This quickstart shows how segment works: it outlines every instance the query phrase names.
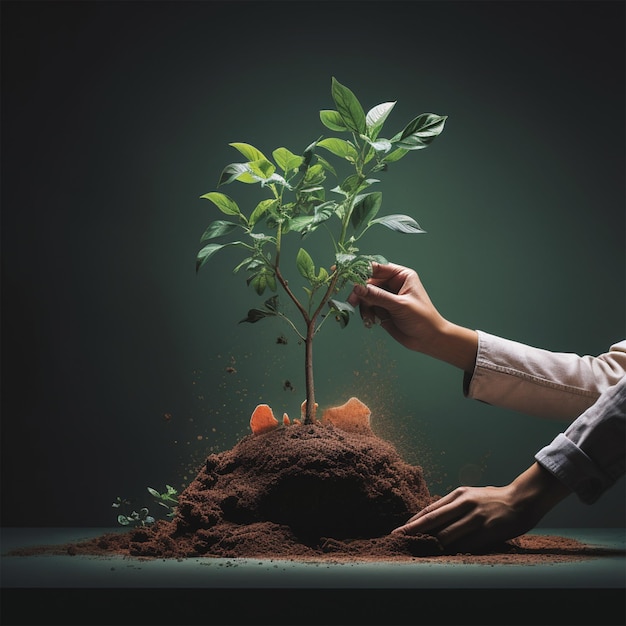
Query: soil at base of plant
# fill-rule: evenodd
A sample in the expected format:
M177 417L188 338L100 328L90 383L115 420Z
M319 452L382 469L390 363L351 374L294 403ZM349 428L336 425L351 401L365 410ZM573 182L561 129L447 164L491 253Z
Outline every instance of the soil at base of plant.
M282 426L268 433L246 436L231 449L208 457L192 483L180 494L177 512L173 519L123 532L113 532L82 542L51 546L39 546L13 551L13 555L32 555L46 553L77 555L122 555L139 559L204 557L277 559L326 562L407 561L419 558L469 563L518 564L584 559L602 555L605 551L565 537L537 535L525 535L493 547L484 554L462 554L446 551L433 535L406 536L389 533L412 515L437 498L429 493L421 467L406 463L391 444L375 435L368 426L346 430L320 422L310 425Z

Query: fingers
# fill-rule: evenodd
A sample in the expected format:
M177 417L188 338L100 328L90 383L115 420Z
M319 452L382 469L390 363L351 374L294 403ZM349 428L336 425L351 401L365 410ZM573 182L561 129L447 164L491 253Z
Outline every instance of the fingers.
M395 299L397 296L374 285L369 284L367 285L355 285L353 291L347 301L354 306L359 305L360 314L365 326L369 328L375 324L379 324L393 317L392 312L398 308L398 303Z
M376 306L384 309L397 308L398 304L397 298L397 294L370 283L365 285L354 285L353 294L357 297L361 304L365 303L371 307Z
M481 518L473 514L474 504L471 500L465 497L465 492L462 488L455 490L439 500L426 507L413 516L403 525L393 530L392 534L404 534L408 535L427 534L435 536L444 547L453 544L460 545L475 533L481 530Z
M415 534L424 533L437 528L459 517L462 512L459 508L456 502L459 496L458 490L455 490L433 503L429 505L414 515L403 525L393 530L393 533Z
M374 325L381 325L385 322L392 322L388 310L375 306L370 307L363 303L362 302L359 308L362 320L366 328L370 328Z
M376 262L372 262L372 278L376 280L389 280L400 274L404 274L410 271L407 267L391 263L382 264Z
M502 488L486 487L473 488L461 487L426 507L413 516L403 525L393 530L392 533L414 535L423 533L436 537L442 546L453 551L479 551L521 534L533 526L527 520L521 519L519 513L512 509Z
M393 293L399 293L409 278L417 275L415 271L403 266L390 263L386 264L372 263L372 275L368 282L371 284L381 287Z
M348 300L351 305L356 305L362 298L373 295L367 291L369 286L373 286L387 292L398 293L400 289L412 271L405 267L391 263L387 264L383 264L372 262L372 275L368 280L367 285L356 285Z
M406 291L413 275L417 276L414 271L402 266L390 263L384 264L372 262L372 275L365 284L359 284L355 285L347 300L354 307L359 306L361 316L366 327L370 328L374 325L390 320L385 328L395 338L401 341L402 333L398 336L394 336L394 332L399 333L393 323L394 316L400 312L404 305L399 299L399 293Z

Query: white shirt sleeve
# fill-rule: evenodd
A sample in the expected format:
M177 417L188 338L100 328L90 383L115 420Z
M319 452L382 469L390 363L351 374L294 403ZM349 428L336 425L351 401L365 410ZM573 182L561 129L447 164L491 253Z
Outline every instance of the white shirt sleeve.
M464 392L466 396L494 405L541 417L571 420L577 417L594 404L605 390L614 385L626 375L626 340L616 343L605 353L598 356L580 356L574 353L552 352L478 331L479 342L475 368L471 375L466 374L464 382Z
M626 438L626 375L619 382L605 391L596 403L576 419L564 433L560 433L550 444L542 449L535 455L535 459L575 493L584 502L590 504L594 502L625 473Z

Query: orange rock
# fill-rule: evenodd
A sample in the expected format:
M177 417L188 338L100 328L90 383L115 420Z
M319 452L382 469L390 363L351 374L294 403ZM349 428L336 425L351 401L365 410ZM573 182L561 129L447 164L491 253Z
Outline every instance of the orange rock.
M370 419L371 411L366 405L355 397L352 397L343 405L336 407L332 407L325 410L322 419L322 423L331 423L338 428L348 431L364 430L365 429L370 430Z
M250 419L250 426L253 434L257 435L270 431L279 426L279 423L274 416L271 408L266 404L259 404L254 410Z
M287 426L290 424L290 420L286 412L285 414L284 412L283 417L283 423L286 427Z
M301 407L301 416L302 420L304 420L306 416L307 400L306 402L306 399L302 402ZM319 406L317 402L314 404L313 415L313 419L315 419L318 406Z

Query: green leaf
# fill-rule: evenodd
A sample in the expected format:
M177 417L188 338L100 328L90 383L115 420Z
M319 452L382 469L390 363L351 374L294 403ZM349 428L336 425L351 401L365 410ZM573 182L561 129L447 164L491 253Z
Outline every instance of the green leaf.
M256 241L265 242L274 242L275 244L275 238L271 236L264 233L249 233L249 236Z
M158 499L161 499L161 494L156 490L150 487L147 487L148 492L154 497Z
M394 231L404 233L414 234L425 233L425 232L414 219L406 215L394 214L375 219L370 222L370 225L380 224Z
M317 159L319 164L322 166L324 170L329 172L333 174L334 176L338 176L335 169L327 160L322 157L318 155L317 154Z
M353 254L340 253L336 253L336 258L337 266L344 267L354 260L357 256Z
M212 243L214 244L209 244L201 249L198 253L196 261L196 273L206 262L206 261L218 251L225 247L225 246L229 244L220 244Z
M344 279L359 283L364 284L371 275L372 270L370 261L374 260L372 256L367 256L341 253L336 255L337 264L340 270L341 275Z
M358 159L358 153L355 147L348 141L336 138L326 138L317 143L319 146L323 147L332 153L340 157L355 161Z
M303 235L313 231L321 224L334 215L338 207L337 203L333 201L328 201L315 207L313 215L299 216L293 218L290 223L290 229L303 234Z
M278 296L274 295L264 302L264 309L250 309L248 312L247 317L239 321L239 323L249 322L250 323L254 323L266 317L274 316L278 315Z
M301 166L304 160L302 156L296 155L283 146L273 151L273 156L276 162L281 169L286 172L297 169Z
M366 118L367 135L373 140L375 140L383 126L383 125L394 106L397 102L388 102L382 103L373 108L367 113Z
M340 301L331 298L328 303L330 309L330 313L335 315L336 321L340 324L341 328L345 328L349 322L351 314L356 310L348 303Z
M338 111L332 110L320 110L320 116L321 122L328 128L334 131L339 132L343 132L348 130L348 129L341 116Z
M316 282L318 283L322 283L322 284L328 279L329 275L327 270L323 267L321 267L318 274L316 278Z
M274 295L264 302L264 307L271 312L276 313L277 313L278 309L278 301L279 299L277 295Z
M303 162L299 169L305 169L309 166L315 151L319 138L318 140L310 144L304 151L302 156Z
M443 130L447 116L440 116L435 114L425 113L415 118L398 134L391 141L398 147L410 150L422 149L428 146Z
M331 190L346 196L357 193L370 186L381 181L377 179L369 178L365 179L360 175L355 174L348 176L338 187Z
M324 167L320 163L316 163L308 168L304 177L302 184L308 187L318 185L325 180L325 174Z
M276 279L273 271L264 266L261 270L251 276L247 280L247 284L252 286L254 288L258 295L262 295L267 287L273 291L276 291Z
M389 163L396 162L406 155L410 151L407 149L399 148L388 154L382 159L383 163Z
M253 211L249 219L249 225L251 229L267 211L273 208L278 204L278 200L269 198L271 199L266 199L259 202L256 207Z
M247 257L233 269L233 274L238 272L242 267L247 266L250 262L254 260L253 257Z
M355 311L354 307L347 302L341 301L334 299L329 299L329 306L337 310L342 311L346 311L350 313L354 313Z
M130 521L128 517L120 514L119 516L118 514L117 520L120 525L126 526L130 524Z
M359 134L366 132L366 123L364 110L353 92L348 88L340 83L333 77L331 91L336 108L346 126L350 129Z
M372 147L374 151L379 152L388 152L393 146L392 141L385 139L379 139L375 141L370 139L367 135L361 135L361 138Z
M238 216L242 215L240 208L235 201L225 194L218 192L210 192L200 197L203 199L207 199L214 203L220 211L228 215L234 215Z
M262 181L269 179L274 173L276 168L268 159L263 158L258 160L249 162L248 165L252 174Z
M297 216L291 219L289 223L289 229L292 231L299 232L304 234L310 231L315 227L316 223L316 219L314 215L303 215L301 216Z
M240 226L235 223L223 220L217 220L212 222L205 231L200 240L202 242L228 234Z
M277 184L285 187L290 190L292 189L291 185L287 182L285 178L278 174L274 173L270 177L261 180L261 186L263 187L269 184Z
M378 212L382 203L382 192L372 192L370 193L361 195L356 197L351 216L351 222L354 229L356 230L362 225L368 225Z
M311 257L307 251L302 248L300 248L296 258L296 262L297 268L300 274L305 278L311 281L315 279L315 268L314 263Z
M362 258L367 260L371 262L372 261L379 263L384 265L389 263L389 262L386 258L381 255L363 255Z
M225 184L229 184L235 180L243 183L252 184L257 183L258 179L253 176L250 172L250 166L246 163L234 163L226 166L223 170L218 181L218 187Z
M226 246L235 245L245 246L244 242L238 241L234 242L230 242L222 244L213 243L208 245L204 247L198 252L196 262L196 272L200 271L199 270L207 261L210 258L217 252Z
M262 152L253 146L249 144L240 142L229 143L229 145L235 148L249 161L267 160L267 159Z
M259 309L250 309L247 314L246 318L242 319L237 323L255 323L264 318L274 315L273 313Z

